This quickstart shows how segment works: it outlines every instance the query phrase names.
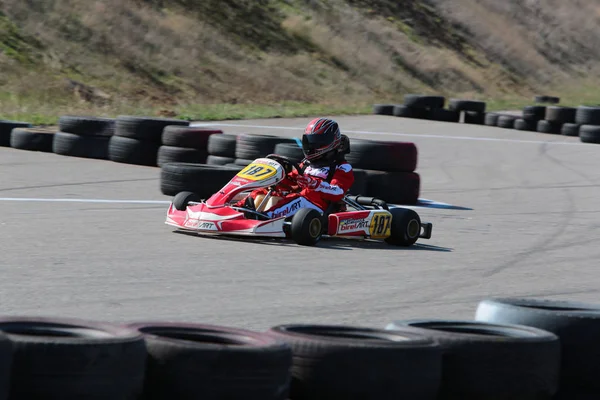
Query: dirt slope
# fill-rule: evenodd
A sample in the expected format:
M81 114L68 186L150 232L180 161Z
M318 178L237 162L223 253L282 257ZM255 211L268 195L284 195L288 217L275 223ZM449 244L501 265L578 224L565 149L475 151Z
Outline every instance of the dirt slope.
M600 7L595 0L431 0L372 0L3 0L0 7L0 106L7 108L53 104L77 108L87 105L123 110L145 107L172 107L183 104L212 103L270 103L290 101L336 104L400 99L404 92L435 92L451 95L490 97L506 94L528 96L554 85L567 85L595 75L594 65L600 58L600 42L594 40L600 33Z

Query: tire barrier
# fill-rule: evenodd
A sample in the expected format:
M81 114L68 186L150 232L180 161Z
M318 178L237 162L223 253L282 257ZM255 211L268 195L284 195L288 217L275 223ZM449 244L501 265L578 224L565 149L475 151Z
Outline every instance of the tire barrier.
M163 131L168 125L189 126L189 122L180 120L163 118L154 118L130 116L117 116L114 135L110 138L108 150L108 158L112 161L121 163L134 164L148 166L157 166L158 151L162 144L162 139Z
M56 154L75 157L107 160L109 158L108 153L109 142L115 131L115 119L87 116L73 116L67 115L59 117L58 131L54 136L52 151Z
M534 327L554 333L560 338L561 348L560 398L566 398L580 399L574 394L596 394L596 398L600 397L600 382L597 378L597 373L600 360L600 306L577 302L534 299L508 298L493 298L481 301L477 307L475 319L479 321L494 323L520 324Z
M290 400L361 400L398 399L402 398L419 400L436 399L441 380L442 350L434 340L416 332L401 329L395 332L378 329L346 326L312 325L283 325L274 327L267 331L268 335L289 344L293 353L292 378L290 388Z
M54 130L39 128L14 128L11 133L10 140L10 147L23 150L46 152L52 152L53 150Z
M164 128L162 135L162 144L158 151L157 158L157 167L170 162L207 163L208 151L207 149L210 136L224 133L220 130L174 125L169 125Z
M276 325L261 332L243 328L184 322L144 321L115 323L60 317L0 316L0 400L44 398L53 399L139 399L148 400L206 398L229 398L289 400L326 399L372 400L387 399L493 400L600 399L600 381L596 378L600 359L600 304L529 298L485 298L475 306L474 320L414 319L393 320L384 327L306 324Z
M18 128L30 128L34 126L29 123L25 122L11 121L4 120L0 120L0 146L5 147L10 147L11 134L13 129Z
M488 400L513 399L528 400L550 399L557 393L559 380L560 360L560 344L557 336L544 330L525 326L457 320L401 320L390 323L386 328L393 331L397 329L407 329L422 333L437 340L444 352L442 372L442 382L439 395L441 399Z
M262 400L288 400L291 376L292 354L290 346L281 341L264 334L247 330L199 324L148 322L139 322L128 326L144 335L144 340L147 351L147 361L145 374L144 399L149 400L193 399L233 399L238 398Z
M449 122L458 122L461 118L464 123L499 127L501 128L552 134L559 134L565 136L579 137L581 142L588 143L600 143L600 106L595 107L589 106L568 107L556 105L560 102L560 98L549 96L535 96L534 103L548 105L533 105L525 106L520 115L504 113L486 112L486 103L477 101L457 99L450 99L447 111L443 107L445 99L440 96L406 95L404 104L400 105L388 104L373 104L373 114L382 115L391 115L399 117L435 120ZM462 115L460 119L456 118L456 111Z

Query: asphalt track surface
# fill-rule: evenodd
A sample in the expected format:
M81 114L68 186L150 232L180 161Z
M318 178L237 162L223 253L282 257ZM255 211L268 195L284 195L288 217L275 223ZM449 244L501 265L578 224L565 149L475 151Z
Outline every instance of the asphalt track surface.
M417 170L422 178L422 197L469 209L418 209L422 219L434 222L433 237L411 248L398 248L379 243L338 240L324 241L314 249L276 241L239 240L198 237L175 233L164 222L168 198L159 191L159 169L4 148L0 148L0 239L2 244L0 305L3 315L42 315L79 317L113 321L154 320L189 321L261 329L283 323L334 323L381 327L397 318L472 318L478 301L489 296L531 296L596 301L600 284L597 260L600 256L600 146L580 143L578 138L468 125L433 122L382 116L337 117L344 131L351 137L416 142L420 156ZM299 136L309 118L223 122L222 129L230 134L244 132ZM90 200L145 200L151 202L105 203ZM29 201L13 199L53 199L58 201ZM66 202L59 199L87 199L83 202Z

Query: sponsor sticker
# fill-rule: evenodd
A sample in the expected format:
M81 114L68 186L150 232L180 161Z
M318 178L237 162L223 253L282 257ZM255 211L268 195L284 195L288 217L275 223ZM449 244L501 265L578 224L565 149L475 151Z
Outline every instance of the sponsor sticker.
M342 233L363 230L369 228L369 219L361 218L359 219L347 219L341 220L338 226L338 233Z
M199 222L197 229L202 230L217 230L216 226L213 222L209 222L203 221L204 222Z
M283 209L277 212L272 215L272 218L276 218L284 216L290 213L299 209L302 202L302 198L299 198L299 199L289 204Z

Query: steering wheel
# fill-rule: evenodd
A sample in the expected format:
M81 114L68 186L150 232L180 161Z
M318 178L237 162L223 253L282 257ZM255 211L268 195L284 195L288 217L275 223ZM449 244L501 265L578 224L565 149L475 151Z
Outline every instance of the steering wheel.
M296 169L296 170L299 174L303 174L303 170L298 163L293 162L291 159L285 156L281 156L276 154L269 154L266 158L272 159L276 161L282 165L287 175L288 174L292 171L292 168Z

